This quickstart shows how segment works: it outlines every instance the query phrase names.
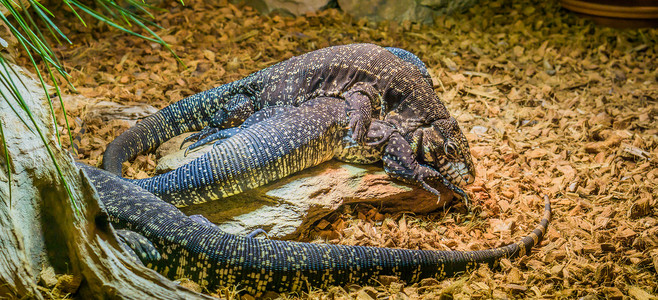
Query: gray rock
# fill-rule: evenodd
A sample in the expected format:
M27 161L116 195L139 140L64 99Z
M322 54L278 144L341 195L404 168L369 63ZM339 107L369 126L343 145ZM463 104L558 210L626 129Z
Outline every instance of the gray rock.
M285 238L295 238L305 233L324 217L343 205L354 203L368 203L379 208L381 212L408 211L418 213L426 213L443 207L452 201L452 193L443 188L438 189L444 194L439 201L436 196L418 187L391 180L379 164L367 165L354 165L333 160L315 167L302 171L270 184L244 193L216 201L188 207L181 209L188 215L201 214L227 232L238 234L246 234L256 229L261 228L268 232L268 237ZM158 152L160 156L157 169L162 170L170 170L190 161L195 153L201 154L209 151L211 146L205 147L184 157L179 149L183 137L179 136L162 145Z
M104 121L107 121L115 119L125 120L129 121L131 126L135 125L137 120L142 119L155 113L159 110L150 105L124 105L108 101L99 101L101 102L91 103L86 107L87 112L86 117L89 118L99 118ZM79 99L83 99L80 101L84 101L84 97L77 97Z
M310 12L315 12L325 7L329 4L330 0L243 0L242 2L254 8L263 14L268 14L272 12L276 12L284 14L298 16Z
M342 10L351 15L358 18L366 18L376 22L385 20L398 21L409 21L421 23L432 23L435 16L440 15L448 15L463 10L476 4L480 0L338 0L338 4Z
M161 174L175 169L188 162L201 156L212 149L212 145L207 145L189 152L185 155L184 149L192 143L190 142L184 145L185 146L181 151L181 145L184 139L194 133L191 132L185 133L175 137L162 144L156 151L156 157L159 159L156 167L156 173Z

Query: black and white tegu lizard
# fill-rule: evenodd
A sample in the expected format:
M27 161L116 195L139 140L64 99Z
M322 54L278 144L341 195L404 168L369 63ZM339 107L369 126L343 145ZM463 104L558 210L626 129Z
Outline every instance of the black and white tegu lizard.
M427 190L440 196L435 187L442 184L467 200L467 196L461 187L474 181L475 173L466 138L433 89L424 69L414 62L400 57L385 48L370 44L352 44L321 49L286 60L241 79L189 97L168 106L122 134L108 146L104 155L103 168L121 175L121 164L140 153L153 150L163 142L181 133L203 129L196 137L201 143L221 139L211 151L184 166L167 173L133 182L174 205L181 206L218 199L260 186L335 157L349 161L367 163L382 159L385 170L391 177L423 186ZM289 122L277 120L277 128L271 127L271 115L286 107L299 107L310 101L336 105L336 101L341 102L342 112L330 116L334 125L319 129L313 127L327 121L325 116L310 114L304 122L292 117Z
M425 278L444 278L477 268L481 264L496 265L501 258L511 258L524 255L540 242L546 232L550 217L550 203L546 196L543 217L536 229L514 243L497 248L474 251L434 251L306 243L252 238L225 233L212 223L198 216L188 217L172 205L163 201L146 190L107 172L78 163L89 177L96 188L111 221L117 228L124 247L144 264L173 279L180 278L191 279L209 288L237 285L251 294L268 290L280 292L307 290L312 287L325 288L331 285L362 284L373 284L383 275L395 276L409 284ZM354 144L348 139L340 141L339 136L345 136L346 112L344 100L340 98L318 97L302 103L299 107L287 106L268 107L249 117L241 127L228 129L232 137L221 141L216 148L235 152L232 159L224 164L234 170L250 171L259 180L287 166L318 161L330 156L334 148L342 148L336 155L348 157L360 151L366 159L370 154L345 145ZM159 183L184 181L191 185L196 184L182 176L196 168L206 170L209 165L195 165L199 163L222 165L222 153L210 153L209 160L198 160L164 176ZM220 189L229 193L249 181L229 177L242 171L221 174L214 188L206 185L208 194ZM259 157L256 163L271 161L270 165L259 165L259 174L249 158L253 153ZM394 131L388 144L405 143ZM232 142L234 138L252 140L245 151L243 142ZM391 149L397 154L397 147L384 146L384 158ZM267 151L291 151L282 156ZM200 188L192 188L187 193L205 192ZM271 128L280 128L280 134L291 130L291 134L281 135ZM183 199L184 195L176 192L174 198ZM383 123L378 120L373 120L373 127ZM365 142L372 142L374 137L368 135ZM261 148L253 141L264 141ZM269 160L273 155L281 159ZM293 143L290 148L282 146ZM278 146L267 147L268 143Z

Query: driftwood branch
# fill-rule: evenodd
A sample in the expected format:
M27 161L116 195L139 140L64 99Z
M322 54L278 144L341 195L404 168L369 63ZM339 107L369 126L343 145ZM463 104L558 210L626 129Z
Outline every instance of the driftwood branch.
M57 274L70 274L67 289L83 298L178 299L201 299L209 297L187 290L149 269L134 263L123 254L113 230L100 206L98 197L90 183L73 164L73 160L68 152L59 148L54 137L53 121L41 87L22 70L15 78L13 73L3 75L13 77L34 117L36 126L40 126L66 181L73 193L74 203L70 198L43 143L30 119L19 107L14 98L0 98L0 121L3 131L2 139L7 143L7 152L0 146L0 222L0 232L0 298L43 298L38 287L39 275L42 270L52 266ZM4 96L11 95L4 85L0 85ZM17 71L21 68L13 66Z

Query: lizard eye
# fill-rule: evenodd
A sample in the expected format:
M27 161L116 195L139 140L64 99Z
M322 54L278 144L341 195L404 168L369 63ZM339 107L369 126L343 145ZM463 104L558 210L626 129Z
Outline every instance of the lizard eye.
M444 151L447 157L454 160L455 159L457 159L458 153L459 152L456 145L454 143L450 142L446 142L444 145Z

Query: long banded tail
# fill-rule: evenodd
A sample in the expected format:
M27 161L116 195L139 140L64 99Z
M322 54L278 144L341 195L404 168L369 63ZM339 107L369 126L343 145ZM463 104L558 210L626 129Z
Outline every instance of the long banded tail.
M292 255L294 263L290 267L280 263L275 267L287 269L282 278L290 278L281 282L281 277L267 279L267 282L254 282L255 288L247 283L247 291L254 292L264 289L283 291L305 289L307 285L324 288L330 285L344 285L349 283L364 284L374 284L380 275L393 275L408 283L412 283L428 277L445 278L474 269L480 264L487 264L494 267L501 258L513 258L525 255L544 238L551 216L551 208L549 198L545 196L545 207L542 219L532 232L515 243L492 249L473 251L439 251L398 249L356 246L327 245L276 241L250 241L246 238L243 243L252 245L253 256L272 258L276 257L280 261L289 261ZM251 266L251 270L270 269L261 261L251 261L247 259L246 263ZM290 251L283 253L276 253L282 248Z
M236 285L251 293L268 290L275 291L298 291L310 286L323 288L331 285L360 284L375 284L380 275L393 275L408 283L431 277L449 277L475 268L482 263L493 265L501 258L512 258L526 254L545 237L551 214L550 203L547 196L543 218L537 227L527 236L515 243L499 248L475 251L439 251L399 249L292 242L279 240L256 239L228 234L213 225L191 219L174 207L135 185L97 169L78 163L90 177L112 221L117 227L128 228L145 236L157 247L162 257L157 261L143 261L158 271L171 278L189 278L210 287Z
M392 275L410 284L424 278L447 278L476 268L481 264L495 265L502 258L514 258L530 252L531 248L539 243L545 235L550 220L550 203L547 199L543 218L538 226L527 236L516 243L493 249L473 251L441 251L398 249L373 247L320 244L249 238L224 233L219 230L198 224L184 225L175 229L164 229L165 226L150 226L164 230L157 235L165 234L168 238L184 243L184 247L168 245L160 239L156 239L167 248L178 249L171 255L163 254L164 259L150 265L169 277L183 276L211 286L218 285L237 285L250 293L255 293L268 290L282 292L305 290L310 287L325 288L333 285L360 284L375 284L381 275ZM151 216L150 221L171 225L171 220ZM203 266L203 271L195 271L194 266ZM176 265L182 267L175 274ZM150 239L155 236L146 234Z
M513 258L523 256L531 251L532 248L540 243L544 237L548 228L551 216L551 206L548 196L544 195L545 203L544 213L540 222L532 232L517 242L501 247L492 249L482 250L463 252L465 259L464 263L467 265L471 262L480 263L488 263L490 266L493 265L502 258Z

